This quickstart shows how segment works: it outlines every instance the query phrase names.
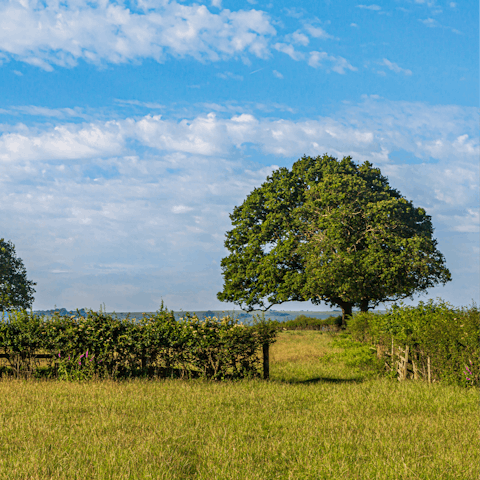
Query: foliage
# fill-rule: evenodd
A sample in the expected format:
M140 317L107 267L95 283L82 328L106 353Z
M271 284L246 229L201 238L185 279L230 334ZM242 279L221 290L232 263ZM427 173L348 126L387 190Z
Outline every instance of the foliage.
M420 302L418 306L394 305L385 314L365 313L358 313L349 321L348 330L354 339L372 345L380 345L387 351L391 348L392 340L395 346L409 346L411 355L416 357L420 368L426 369L427 357L430 357L432 378L438 381L444 381L461 385L471 385L480 386L480 343L480 318L478 309L474 303L471 307L455 308L446 302L430 300L426 303Z
M27 279L27 274L22 259L16 257L15 248L11 241L6 241L2 238L0 241L0 311L7 311L31 308L34 299L33 295L35 291L33 287L35 283Z
M357 166L349 156L340 161L325 155L317 158L303 157L294 164L291 171L285 168L275 171L260 188L256 188L230 216L234 228L226 234L225 246L231 253L221 261L225 286L217 295L220 300L232 302L247 310L258 308L266 310L273 305L291 301L309 300L316 304L322 302L342 307L343 316L351 315L354 305L365 311L383 301L402 299L440 283L450 281L450 273L433 237L431 219L422 208L417 208L389 186L387 179L368 162Z
M160 309L153 315L138 319L121 319L103 312L88 312L86 317L55 314L51 317L39 316L25 311L13 312L0 323L0 350L9 355L10 365L18 375L38 367L37 353L51 354L50 374L55 361L57 374L64 379L84 379L93 377L122 378L141 376L200 376L213 379L230 378L240 378L258 375L260 362L258 353L263 344L274 343L276 331L267 325L252 327L246 327L230 317L199 319L195 316L187 314L177 323L173 313L164 308L163 303Z
M2 352L10 355L9 360L10 367L15 371L17 375L22 371L32 371L35 365L34 354L43 348L42 332L43 328L42 322L40 317L24 310L11 312L8 317L3 316L0 326L0 348Z
M97 368L95 364L96 360L94 355L89 354L88 349L86 352L75 358L69 357L64 359L59 352L58 356L58 365L57 370L58 378L62 380L72 381L91 380L98 376L96 373Z
M331 316L325 319L321 319L314 317L309 317L302 314L296 317L295 319L284 322L278 322L278 327L288 330L328 330L338 328L342 325L342 316Z
M278 322L274 321L265 318L265 312L261 312L261 314L257 314L253 316L253 326L257 331L260 338L260 342L263 344L267 344L269 345L274 342L276 335Z
M422 292L438 283L445 283L450 280L450 272L445 268L443 255L436 249L437 243L432 237L433 231L431 219L422 208L416 208L396 191L390 187L386 178L368 162L358 166L348 157L339 162L331 160L324 165L322 178L307 191L305 204L299 209L299 217L304 228L305 240L300 246L305 267L306 279L305 291L309 297L316 295L328 303L350 309L355 305L365 311L385 301L394 301L411 296L415 292Z

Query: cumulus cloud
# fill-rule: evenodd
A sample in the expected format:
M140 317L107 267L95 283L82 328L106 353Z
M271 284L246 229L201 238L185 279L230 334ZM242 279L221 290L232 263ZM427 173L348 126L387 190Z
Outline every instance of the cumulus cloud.
M155 150L208 157L228 155L235 149L242 149L244 144L255 144L265 152L294 157L298 151L311 151L315 149L333 149L341 153L342 145L349 145L342 151L353 151L356 155L401 149L408 151L420 159L433 158L446 161L454 155L473 160L479 153L479 143L474 126L479 114L472 108L449 106L427 106L421 103L409 102L389 102L375 96L366 97L362 103L348 108L344 114L339 114L335 117L322 117L314 119L292 120L259 117L251 113L243 113L227 116L212 112L177 121L160 115L148 115L138 118L127 118L108 121L98 121L80 124L65 123L41 130L20 124L12 127L0 136L0 160L5 163L96 158L118 155L135 149L132 141Z
M285 41L288 43L293 43L293 44L305 46L309 44L309 38L303 33L299 30L298 30L293 33L285 36Z
M53 0L12 0L0 4L0 58L4 61L11 59L29 64L47 71L53 71L55 66L74 67L80 60L98 65L134 62L149 58L159 62L164 62L171 58L192 58L201 62L215 62L238 58L247 64L249 55L266 60L275 50L284 53L296 61L305 59L309 53L300 51L294 47L306 48L312 38L328 39L333 37L319 27L308 24L279 38L268 13L254 9L233 11L222 8L220 0L211 1L211 6L220 11L211 12L205 5L194 4L186 5L176 0L163 0L159 2L148 2L137 0L127 5L109 0L68 0L64 2ZM328 56L332 66L331 71L343 73L352 66L342 57ZM310 61L318 68L321 62Z
M123 63L142 58L152 58L160 62L169 57L192 57L201 61L216 61L247 53L265 59L269 54L268 40L277 33L267 14L259 10L231 11L225 8L218 13L211 13L205 5L184 5L173 0L151 4L147 2L134 2L130 7L109 1L70 0L65 2L30 0L19 1L13 0L0 5L0 52L7 56L52 71L52 65L73 66L81 59L94 63ZM215 1L214 6L221 8L220 2Z
M353 71L357 71L357 68L353 66L343 57L330 55L325 52L311 51L309 58L308 63L311 67L318 68L323 67L327 64L327 68L340 74L345 74L347 70Z
M281 43L280 42L273 45L273 48L278 51L286 54L292 58L292 59L297 61L302 59L304 58L304 54L302 52L296 51L293 45L289 44Z
M117 124L113 121L100 125L94 124L79 126L70 124L57 126L53 129L32 135L32 131L23 131L16 133L6 133L0 136L0 162L12 162L20 160L45 160L76 159L98 157L106 155L113 155L120 152L125 145Z

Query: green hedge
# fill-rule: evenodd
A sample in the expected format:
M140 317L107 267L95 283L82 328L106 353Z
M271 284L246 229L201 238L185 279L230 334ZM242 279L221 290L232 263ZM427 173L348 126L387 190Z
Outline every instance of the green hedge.
M335 330L340 328L342 324L342 316L331 316L326 319L321 319L313 317L309 317L304 315L300 315L294 319L284 322L276 322L279 328L283 328L287 330Z
M424 372L427 360L430 356L431 370L433 380L463 385L480 386L480 318L477 306L456 308L439 299L435 302L432 300L426 303L420 302L418 306L394 305L385 314L365 313L358 313L348 322L348 330L355 340L381 347L386 351L390 350L393 339L394 346L404 347L408 345L412 356Z
M156 314L137 319L121 319L103 312L88 312L88 316L40 316L24 311L10 313L9 317L0 322L0 352L9 356L9 365L2 370L20 375L29 374L76 379L96 377L103 378L125 378L137 376L155 376L159 377L178 376L199 376L214 379L256 376L260 373L259 351L264 343L274 343L276 329L268 322L259 322L255 327L246 327L230 317L199 319L195 316L187 314L179 321L163 305ZM41 365L36 354L48 354L54 357Z

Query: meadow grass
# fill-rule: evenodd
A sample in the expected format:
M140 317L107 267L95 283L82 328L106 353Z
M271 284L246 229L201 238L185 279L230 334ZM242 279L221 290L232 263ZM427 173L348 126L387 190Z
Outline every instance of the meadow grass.
M0 479L116 479L260 479L478 479L480 462L478 410L479 392L452 386L385 379L343 364L341 359L324 362L319 359L333 351L331 336L317 331L281 332L271 352L271 381L247 380L232 382L169 380L96 381L77 383L57 381L0 380Z

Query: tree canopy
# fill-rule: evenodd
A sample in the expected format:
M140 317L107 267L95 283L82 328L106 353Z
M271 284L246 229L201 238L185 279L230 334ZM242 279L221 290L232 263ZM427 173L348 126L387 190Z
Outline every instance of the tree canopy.
M396 190L391 188L386 177L368 161L358 166L349 156L340 161L327 155L314 158L305 156L293 164L291 170L281 168L273 172L263 185L251 192L241 206L235 208L230 217L234 228L226 233L225 247L231 252L221 263L224 280L223 290L217 295L220 300L232 302L247 310L259 309L268 310L271 306L289 301L310 301L315 304L322 302L342 308L344 318L352 313L353 306L365 311L385 301L394 301L412 296L439 283L445 284L451 277L442 254L438 251L430 216L421 208L415 207Z
M33 287L35 283L27 279L27 274L22 259L16 257L14 244L10 241L6 241L2 238L0 241L0 311L7 311L31 308L34 299L33 295L35 291Z

